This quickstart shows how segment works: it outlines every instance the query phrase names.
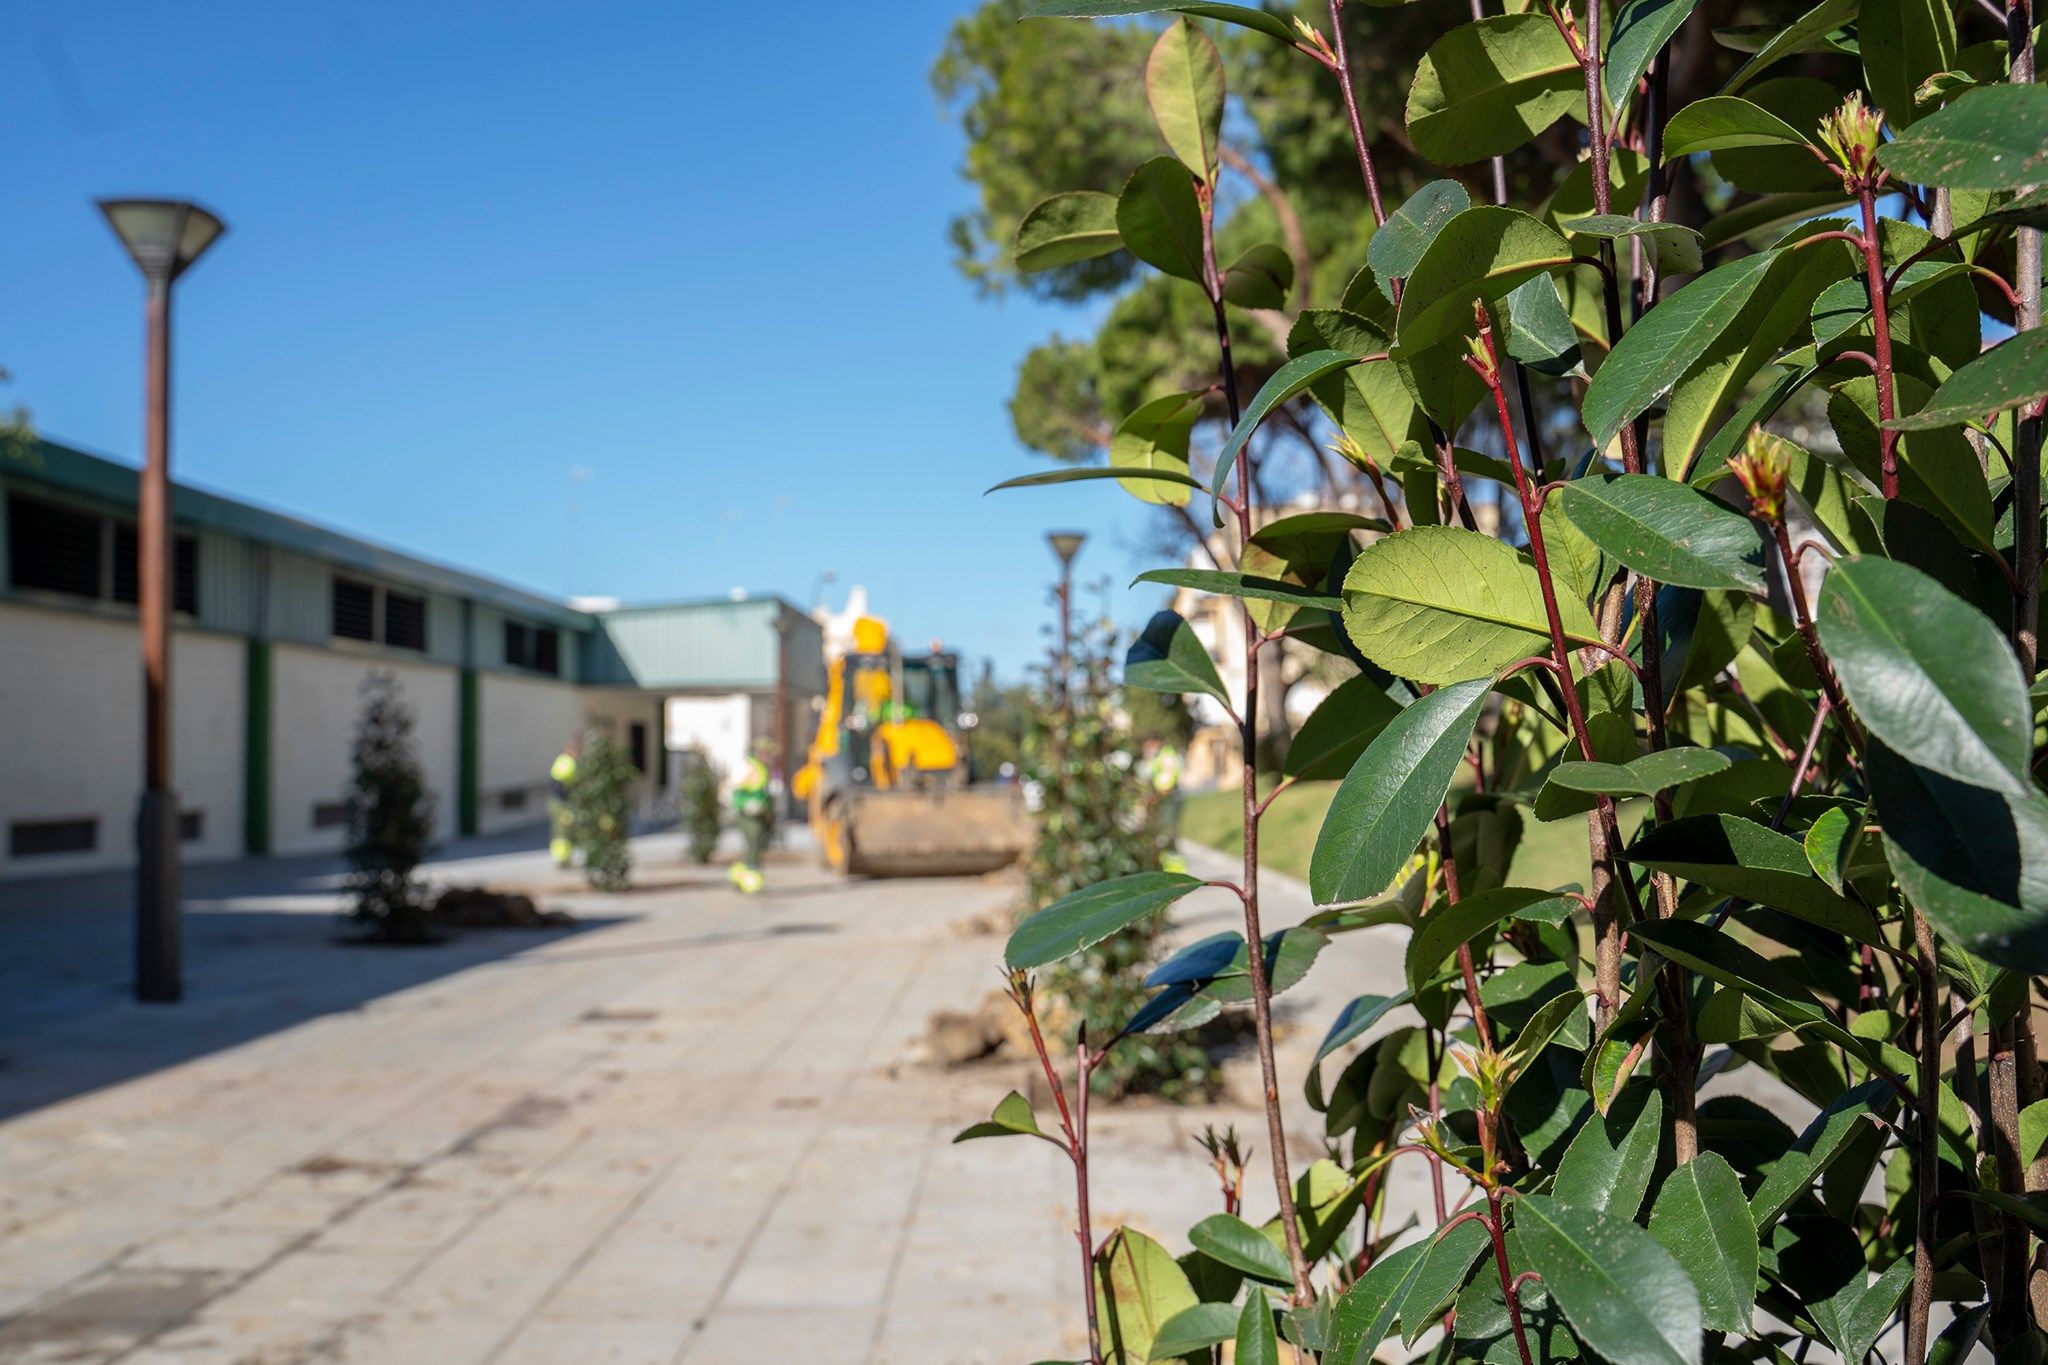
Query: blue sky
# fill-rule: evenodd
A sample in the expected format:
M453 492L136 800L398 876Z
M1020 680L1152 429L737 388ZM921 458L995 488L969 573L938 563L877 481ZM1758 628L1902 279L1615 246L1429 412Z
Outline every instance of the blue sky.
M89 203L104 194L186 194L218 210L232 231L179 288L174 460L179 478L539 589L651 599L774 590L803 603L822 569L869 586L873 605L913 641L936 634L1009 675L1037 654L1052 560L1039 537L1052 524L1092 531L1083 576L1114 575L1120 615L1141 618L1153 594L1120 590L1140 564L1143 512L1108 485L980 496L995 480L1039 465L1015 444L1004 407L1017 357L1072 316L1022 300L984 301L952 271L944 224L967 200L958 129L942 117L924 76L961 1L916 0L862 7L567 3L216 3L170 7L109 3L8 5L0 14L10 210L0 221L0 361L15 377L0 401L27 403L45 434L132 462L139 445L139 282Z

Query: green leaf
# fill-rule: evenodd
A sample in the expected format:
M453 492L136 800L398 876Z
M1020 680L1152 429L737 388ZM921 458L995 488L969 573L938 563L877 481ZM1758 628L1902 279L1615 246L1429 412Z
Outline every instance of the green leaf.
M1347 772L1369 743L1403 708L1369 677L1361 674L1342 683L1327 696L1306 719L1289 744L1283 762L1283 775L1304 781L1335 779Z
M1764 589L1762 535L1755 521L1687 484L1645 473L1578 479L1553 491L1566 517L1607 554L1638 573L1659 582L1685 587L1762 593Z
M954 1143L983 1138L1023 1135L1038 1137L1060 1147L1064 1145L1040 1129L1028 1100L1013 1090L996 1106L990 1120L972 1125L962 1131L953 1139Z
M1775 30L1774 34L1730 79L1723 89L1724 94L1735 94L1757 75L1780 60L1808 50L1832 31L1852 22L1858 13L1859 0L1822 0L1819 4L1788 25Z
M1565 222L1562 226L1568 234L1620 241L1632 237L1641 237L1660 274L1690 274L1700 270L1703 263L1701 234L1694 229L1677 224L1644 221L1620 215L1609 214L1584 217Z
M1367 246L1367 261L1383 292L1392 297L1387 280L1407 278L1443 225L1472 205L1469 194L1462 182L1442 178L1419 187L1375 232Z
M2037 328L2013 335L1959 368L1941 384L1927 403L1917 411L1884 424L1890 429L1906 431L1984 421L1992 414L2048 397L2048 329Z
M1219 1212L1204 1218L1189 1230L1189 1240L1193 1247L1221 1263L1246 1274L1278 1284L1292 1285L1292 1273L1285 1254L1263 1233L1234 1215Z
M1784 970L1713 927L1693 920L1640 921L1628 929L1631 940L1721 985L1734 987L1794 1029L1815 1034L1867 1062L1874 1052L1867 1040L1859 1039L1836 1024L1810 993Z
M1903 758L1884 743L1871 743L1866 758L1866 772L1876 814L1884 830L1887 858L1905 896L1951 941L1986 960L2032 974L2048 973L2048 798L2032 788L2019 797L1956 781Z
M1666 127L1664 150L1666 162L1696 153L1736 148L1809 145L1809 139L1794 127L1753 102L1729 94L1703 98L1674 113Z
M1551 645L1539 576L1525 557L1496 539L1456 527L1419 527L1383 538L1364 548L1347 574L1343 590L1345 628L1362 654L1390 672L1422 683L1439 684L1488 675L1524 657L1548 653ZM1568 643L1597 643L1600 636L1583 602L1565 598L1557 604Z
M1728 814L1706 814L1675 820L1645 831L1623 855L1632 863L1670 873L1720 893L1756 901L1867 945L1882 946L1874 916L1820 881L1812 872L1800 842L1755 822Z
M1311 857L1309 881L1316 904L1329 904L1363 900L1383 892L1428 830L1458 768L1491 686L1490 677L1444 687L1408 706L1382 730L1348 772L1331 801Z
M1565 239L1545 223L1517 210L1481 204L1467 209L1450 219L1432 238L1407 279L1398 311L1395 338L1403 354L1415 354L1441 342L1474 334L1473 302L1498 300L1529 279L1570 263L1574 253Z
M1315 929L1298 925L1267 935L1263 941L1263 952L1272 995L1278 995L1300 982L1328 941L1327 937ZM1214 978L1204 983L1200 992L1203 997L1223 1003L1244 1003L1251 1000L1253 994L1249 970L1249 956L1240 935L1231 934L1237 941L1232 959Z
M1239 1313L1228 1303L1203 1302L1186 1309L1161 1325L1151 1343L1149 1360L1156 1362L1178 1360L1205 1352L1211 1347L1235 1338Z
M1189 170L1173 157L1159 157L1145 163L1131 177L1118 198L1116 222L1122 242L1138 259L1171 276L1200 283L1204 281L1204 257L1200 206Z
M1964 432L1958 426L1906 432L1896 445L1901 498L1938 515L1965 544L1988 554L1995 553L1993 500L1983 469ZM1882 477L1877 392L1874 376L1858 375L1836 386L1828 402L1828 416L1847 461L1874 484ZM1932 397L1932 386L1903 369L1893 374L1898 411L1915 413ZM1906 354L1906 348L1894 343L1894 362Z
M1749 1204L1757 1229L1767 1231L1869 1125L1890 1108L1892 1090L1886 1081L1874 1078L1846 1091L1811 1121L1791 1148L1764 1169L1764 1178L1750 1198Z
M989 493L1015 488L1036 487L1113 478L1127 485L1136 482L1152 482L1184 485L1191 488L1203 488L1202 484L1187 474L1163 467L1139 473L1116 467L1089 466L1054 469L1012 478L991 487Z
M1170 149L1189 171L1212 182L1216 174L1221 124L1225 100L1225 78L1221 56L1214 42L1184 17L1162 30L1149 55L1145 71L1146 96L1155 122Z
M1106 1358L1126 1365L1147 1359L1158 1331L1164 1324L1196 1304L1197 1298L1181 1266L1156 1241L1130 1228L1118 1228L1103 1245L1094 1258Z
M1516 913L1543 902L1563 899L1551 892L1519 887L1496 887L1444 905L1422 917L1410 938L1406 956L1407 979L1411 994L1431 979L1460 946Z
M1372 458L1385 466L1405 442L1427 435L1415 398L1401 379L1397 366L1386 364L1358 365L1314 382L1309 390L1330 416ZM1355 312L1331 309L1309 309L1299 314L1289 334L1289 351L1292 356L1319 350L1346 351L1361 355L1387 352L1391 342L1377 326Z
M1429 1243L1421 1264L1398 1310L1404 1341L1409 1343L1436 1324L1470 1275L1472 1266L1488 1248L1489 1239L1484 1229L1474 1221L1437 1233Z
M1806 1305L1827 1338L1842 1354L1842 1359L1860 1361L1867 1356L1892 1315L1912 1278L1913 1267L1910 1257L1900 1257L1873 1281L1868 1280L1860 1264L1852 1270L1850 1282L1830 1298Z
M1666 392L1719 337L1757 289L1776 255L1766 251L1736 258L1688 282L1647 313L1612 349L1587 387L1581 417L1598 446L1605 447L1624 425L1645 411Z
M1506 354L1538 373L1559 377L1571 373L1583 363L1579 335L1560 295L1555 278L1541 274L1528 279L1507 294L1496 309L1495 318L1506 320Z
M1916 92L1928 78L1956 67L1958 56L1957 34L1953 16L1944 0L1862 0L1857 25L1857 38L1868 88L1895 136L1903 133L1916 121Z
M2048 1098L2033 1103L2020 1111L2018 1124L2020 1160L2030 1165L2040 1154L2048 1140Z
M1298 35L1284 17L1255 7L1220 3L1181 3L1174 0L1040 0L1023 14L1022 18L1080 18L1121 17L1143 14L1169 12L1225 22L1253 30L1292 46L1299 41Z
M1515 1223L1532 1266L1582 1342L1603 1357L1636 1365L1700 1365L1702 1327L1700 1298L1688 1273L1650 1233L1624 1219L1576 1207L1543 1195L1523 1195L1514 1202Z
M1419 64L1407 98L1406 121L1410 138L1421 156L1442 166L1462 165L1515 151L1563 115L1584 112L1584 93L1578 65L1555 24L1547 15L1530 13L1490 17L1453 28L1432 45Z
M1028 210L1017 230L1014 253L1018 270L1028 273L1068 265L1110 253L1123 247L1116 223L1117 196L1092 191L1079 191L1053 195Z
M1508 1077L1507 1086L1509 1091L1529 1073L1539 1055L1575 1022L1581 1026L1574 1033L1583 1033L1585 1022L1585 997L1579 990L1566 988L1540 1005L1503 1051L1503 1072Z
M1824 582L1815 617L1820 640L1857 715L1870 731L1920 766L1962 781L2018 795L2030 791L2031 714L2018 664L1997 628L1983 615L1916 568L1891 560L1858 555L1838 562Z
M1625 764L1572 760L1558 764L1537 795L1536 812L1539 819L1552 819L1590 809L1590 803L1583 803L1563 794L1654 797L1659 792L1723 771L1732 765L1732 760L1719 751L1694 747L1677 747L1641 756ZM1546 803L1546 795L1554 791L1559 794Z
M1320 350L1293 357L1283 365L1261 386L1218 455L1211 481L1211 492L1220 492L1228 480L1238 455L1259 425L1277 408L1306 391L1319 380L1361 362L1361 355L1341 350Z
M1861 819L1850 810L1837 806L1823 811L1808 828L1802 842L1809 864L1821 878L1837 891L1842 891L1850 859L1863 828Z
M1661 1097L1654 1086L1640 1083L1626 1087L1612 1102L1607 1114L1591 1114L1559 1160L1551 1194L1560 1201L1591 1212L1606 1213L1633 1221L1647 1195L1657 1161L1663 1110Z
M1690 1275L1700 1296L1703 1326L1709 1331L1748 1334L1752 1329L1759 1261L1757 1229L1749 1213L1740 1180L1725 1158L1714 1152L1702 1152L1668 1175L1657 1197L1648 1229Z
M1223 294L1226 301L1240 307L1252 309L1279 309L1284 307L1293 284L1295 271L1292 259L1282 247L1273 243L1259 243L1242 253L1224 271Z
M1120 877L1071 893L1027 918L1010 936L1004 958L1011 970L1027 970L1053 963L1082 950L1149 915L1163 910L1202 885L1202 880L1179 872L1143 872Z
M1627 102L1659 51L1673 38L1696 7L1697 0L1624 0L1614 16L1603 65L1603 83L1608 103L1619 108Z
M1988 1302L1959 1313L1930 1348L1926 1365L1965 1365L1981 1338L1989 1316L1991 1306Z
M1233 1360L1237 1365L1279 1365L1279 1353L1271 1306L1263 1289L1254 1287L1247 1296L1236 1326Z
M1175 694L1200 693L1216 698L1228 709L1232 703L1209 654L1189 624L1175 612L1163 611L1154 614L1125 653L1124 686Z
M1157 583L1243 599L1278 602L1299 607L1333 611L1341 610L1342 604L1339 599L1309 592L1297 585L1224 570L1190 569L1151 569L1141 574L1133 583Z
M1402 1305L1423 1270L1430 1242L1418 1241L1380 1256L1338 1299L1334 1307L1329 1349L1323 1357L1327 1365L1371 1365L1380 1344L1394 1327Z
M1879 149L1878 161L1895 176L1912 183L1956 189L2001 190L2033 186L2048 182L2048 87L1998 84L1967 92L1946 107L1914 123L1911 128Z
M1828 241L1815 248L1780 251L1755 290L1673 384L1662 429L1663 463L1676 477L1687 478L1697 450L1708 440L1723 409L1737 401L1749 380L1778 358L1781 347L1807 326L1812 301L1827 285L1858 267L1855 253L1842 241ZM1803 237L1832 226L1826 219L1795 227L1793 237Z
M1186 479L1186 485L1145 477L1120 478L1124 490L1145 503L1185 507L1192 495L1183 489L1200 485L1189 476L1189 439L1194 424L1201 415L1204 392L1168 394L1143 405L1119 424L1110 441L1108 460L1112 468L1150 475L1162 473L1177 474Z
M1360 1036L1392 1010L1411 1001L1412 993L1405 990L1394 996L1362 995L1349 1002L1333 1022L1318 1049L1313 1063L1318 1064L1333 1051Z
M1814 215L1851 203L1845 191L1838 187L1833 190L1767 194L1740 204L1713 217L1703 229L1703 245L1709 250L1812 219Z

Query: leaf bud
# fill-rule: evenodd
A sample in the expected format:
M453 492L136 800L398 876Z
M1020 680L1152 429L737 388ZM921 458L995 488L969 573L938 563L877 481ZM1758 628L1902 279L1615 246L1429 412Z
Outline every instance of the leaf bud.
M1752 428L1745 439L1744 450L1728 460L1728 468L1741 485L1749 500L1751 515L1773 526L1782 522L1785 509L1785 494L1790 462L1790 446L1759 426Z

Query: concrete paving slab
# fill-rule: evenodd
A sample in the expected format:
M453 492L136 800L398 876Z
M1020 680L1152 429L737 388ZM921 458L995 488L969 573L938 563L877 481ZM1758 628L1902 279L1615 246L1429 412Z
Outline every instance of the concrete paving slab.
M1013 901L1004 878L844 883L786 855L756 900L679 861L675 835L641 841L646 889L606 898L562 881L535 850L458 848L430 869L438 879L539 885L580 919L572 930L475 932L426 949L376 949L337 941L332 865L277 863L197 870L188 883L189 1000L170 1009L128 1003L125 888L90 879L0 889L0 1166L0 1359L205 1365L709 1363L791 1360L953 1365L1073 1356L1082 1344L1070 1167L1049 1145L1025 1141L949 1143L1027 1077L1014 1061L941 1072L922 1061L918 1045L932 1010L971 1008L996 986L1001 939L958 928ZM1206 1123L1233 1123L1257 1149L1247 1212L1269 1212L1262 1116L1241 1097L1217 1106L1098 1109L1097 1233L1124 1217L1179 1249L1186 1227L1218 1206L1213 1180L1192 1139ZM1290 1146L1298 1166L1319 1152L1319 1124L1300 1097L1300 1076L1330 1017L1355 993L1398 989L1400 937L1392 931L1345 936L1279 1008ZM1182 906L1179 933L1192 938L1236 923L1234 901L1204 892ZM1269 884L1269 923L1295 923L1309 908L1299 886ZM1395 1185L1396 1206L1427 1204L1418 1166Z

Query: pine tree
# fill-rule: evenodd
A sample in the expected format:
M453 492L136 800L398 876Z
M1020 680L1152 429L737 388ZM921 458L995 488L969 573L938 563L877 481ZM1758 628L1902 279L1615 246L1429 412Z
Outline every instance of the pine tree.
M361 687L362 705L352 749L352 777L345 798L348 811L350 886L356 901L352 917L370 926L375 938L394 942L421 942L430 936L431 925L422 883L413 874L430 850L434 806L416 751L413 714L391 672L379 671L368 674Z
M630 835L632 785L637 775L626 754L607 729L595 724L586 729L577 776L570 793L572 837L583 853L586 878L592 888L607 891L622 891L629 885L631 868Z
M1025 770L1040 792L1038 838L1024 865L1028 908L1034 909L1104 880L1159 869L1167 840L1148 784L1133 780L1138 743L1113 672L1117 640L1107 621L1077 623L1062 689L1062 662L1055 650L1046 667L1046 685L1027 719L1023 743ZM1041 982L1054 1010L1086 1024L1089 1038L1109 1038L1145 1004L1150 993L1144 978L1161 957L1170 923L1163 914L1145 919L1045 971ZM1207 1051L1191 1033L1166 1031L1128 1037L1093 1070L1090 1084L1100 1094L1155 1093L1177 1101L1198 1100L1215 1094L1221 1082Z
M682 813L689 854L697 864L709 864L713 859L723 823L723 805L720 795L720 772L700 747L693 747L684 754L685 767L681 795Z

